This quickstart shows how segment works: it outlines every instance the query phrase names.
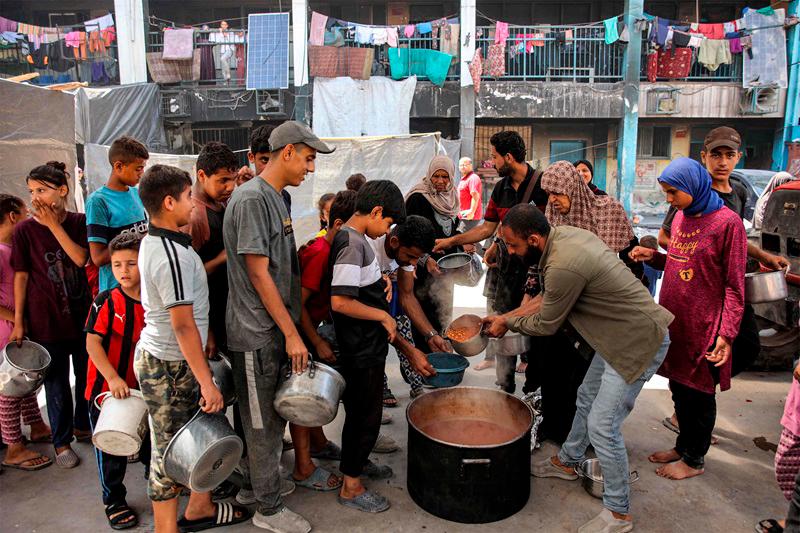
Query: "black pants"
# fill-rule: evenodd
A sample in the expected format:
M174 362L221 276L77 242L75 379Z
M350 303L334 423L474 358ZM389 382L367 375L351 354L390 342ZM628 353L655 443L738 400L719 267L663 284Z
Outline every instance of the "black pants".
M800 473L796 476L794 491L790 500L784 531L788 533L800 533Z
M676 441L675 449L685 463L692 468L699 469L704 467L704 457L709 449L716 418L716 404L715 395L699 391L670 380L670 388L680 431Z
M78 339L54 343L40 342L50 355L51 363L47 370L44 382L48 417L52 431L52 442L55 448L68 445L73 439L73 429L86 431L90 429L88 417L88 405L85 399L88 355L86 351L85 334L81 334ZM74 407L69 378L70 357L71 355L75 380L75 394Z
M339 370L347 383L343 396L343 402L346 413L342 434L342 449L340 471L345 475L352 477L359 477L377 440L380 430L382 410L383 376L386 362L369 368L353 368L347 364Z
M760 352L760 342L758 326L755 319L755 315L752 305L745 304L739 332L732 345L732 377L737 375L751 366Z
M127 492L124 482L128 461L128 457L110 455L95 448L95 455L98 466L98 472L104 506L126 503L126 496ZM151 456L151 447L149 435L145 435L139 453L139 459L145 466L146 475L149 468ZM94 403L95 398L92 397L89 402L89 420L93 432L100 414Z

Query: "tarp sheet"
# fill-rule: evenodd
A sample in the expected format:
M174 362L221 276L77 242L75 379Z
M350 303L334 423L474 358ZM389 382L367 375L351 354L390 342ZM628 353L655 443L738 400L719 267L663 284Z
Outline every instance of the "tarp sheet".
M0 115L0 190L5 193L17 195L27 201L29 197L25 178L31 169L52 160L64 162L72 174L76 164L74 106L74 99L73 95L0 79L0 101L4 110ZM69 204L74 208L74 201Z
M164 150L166 146L166 140L160 112L160 97L158 83L144 83L103 88L82 88L75 91L75 143L80 144L92 144L109 145L117 138L123 135L135 137L153 151Z
M416 85L416 76L400 81L395 81L383 76L374 76L367 80L358 80L347 77L328 78L316 77L314 81L313 104L313 130L320 137L347 137L389 135L403 135L409 133L409 116Z
M110 175L111 166L108 160L108 152L110 147L106 145L86 144L84 152L85 166L84 171L87 195L104 185ZM164 164L178 167L187 170L194 180L197 155L184 155L166 154L150 152L150 157L145 167L157 164Z

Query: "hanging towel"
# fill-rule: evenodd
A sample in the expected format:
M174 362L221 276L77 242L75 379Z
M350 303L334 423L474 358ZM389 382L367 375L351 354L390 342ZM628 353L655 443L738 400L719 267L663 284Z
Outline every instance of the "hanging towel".
M623 43L628 43L630 40L630 33L627 26L621 21L618 25L619 37L619 41Z
M399 39L397 27L386 27L387 44L391 47L398 47L398 39Z
M612 44L618 40L619 36L617 24L617 17L611 17L603 21L605 32L605 44Z
M494 40L495 44L505 43L509 35L508 23L497 21L495 28L495 35Z
M373 34L373 29L367 26L357 25L355 28L355 41L360 44L372 44Z
M469 71L473 81L473 85L475 94L479 94L481 81L482 67L482 57L481 50L479 47L474 54L473 59L470 63L469 67Z
M699 32L699 26L701 26L697 23L691 23L690 26L690 31L695 33Z
M416 30L416 26L412 24L408 24L410 25L406 25L404 29L404 33L405 37L410 38L413 36Z
M460 44L460 24L450 24L447 28L443 28L440 37L440 45L439 50L452 56L457 57L459 52Z
M742 47L740 38L732 38L728 40L729 45L731 54L738 54L742 53Z
M309 75L313 77L326 77L331 78L344 76L356 79L370 79L371 75L375 49L371 47L336 47L326 46L320 47L308 46Z
M490 77L499 78L505 74L505 44L504 42L500 44L493 44L488 47L486 60L483 66L482 73Z
M322 46L324 42L324 38L325 30L328 20L327 16L316 12L312 12L309 34L309 44L315 46Z
M730 64L732 60L731 56L730 47L727 40L704 39L700 47L697 60L706 67L709 71L714 72L723 64Z
M724 27L722 23L715 23L713 24L699 24L697 31L705 36L710 39L723 39L725 32Z
M658 63L657 74L659 78L674 79L686 78L690 72L692 64L692 50L689 48L678 48L668 51L660 51L658 57Z
M192 59L193 55L193 43L194 29L171 29L164 32L163 41L163 47L162 58L166 60L183 60Z
M695 48L699 48L704 40L706 40L706 39L700 36L692 35L694 36L690 36L689 44L689 47Z
M422 35L427 34L432 32L432 24L429 22L425 22L417 25L417 31Z
M675 48L683 48L688 47L692 37L685 33L677 32L673 33L672 43Z
M426 77L437 86L443 86L452 60L452 56L435 50L425 49L390 48L388 52L391 75L394 80L402 79L414 75L421 77Z

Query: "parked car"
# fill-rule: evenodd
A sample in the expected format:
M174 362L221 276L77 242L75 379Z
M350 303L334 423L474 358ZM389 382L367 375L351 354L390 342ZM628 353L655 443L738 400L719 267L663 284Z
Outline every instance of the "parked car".
M748 191L748 198L745 207L745 219L752 224L755 207L756 202L774 174L774 171L750 169L735 169L730 178L732 182L736 182L743 186Z

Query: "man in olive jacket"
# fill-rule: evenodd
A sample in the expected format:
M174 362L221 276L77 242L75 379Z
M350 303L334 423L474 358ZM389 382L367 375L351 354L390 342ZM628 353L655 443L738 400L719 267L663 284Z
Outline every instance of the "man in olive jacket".
M517 205L506 216L500 233L509 251L521 257L529 265L539 264L543 293L527 304L507 314L484 318L487 335L500 337L510 330L533 336L551 336L567 322L596 353L578 393L575 416L570 432L558 455L533 465L532 474L537 477L556 477L569 480L578 479L574 468L583 461L589 443L594 447L604 475L604 511L579 529L580 533L601 532L622 533L633 529L633 520L629 512L628 459L621 428L645 382L656 372L665 357L669 343L668 327L674 316L654 302L649 292L607 245L591 232L569 226L551 227L544 216L534 205ZM542 354L538 356L559 356L555 354Z

